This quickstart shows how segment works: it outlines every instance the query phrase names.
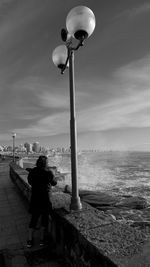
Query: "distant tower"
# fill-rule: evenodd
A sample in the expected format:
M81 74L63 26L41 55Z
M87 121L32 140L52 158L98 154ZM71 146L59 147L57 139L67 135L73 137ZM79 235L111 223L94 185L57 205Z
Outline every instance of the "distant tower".
M34 142L32 148L33 152L39 153L40 151L40 147L39 142Z

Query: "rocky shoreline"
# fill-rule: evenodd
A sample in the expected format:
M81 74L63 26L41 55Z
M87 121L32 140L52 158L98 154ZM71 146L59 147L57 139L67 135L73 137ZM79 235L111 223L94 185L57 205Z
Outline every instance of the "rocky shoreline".
M113 219L119 222L130 225L130 226L135 227L145 232L149 235L150 233L150 206L146 198L136 195L138 196L133 196L129 194L126 194L128 195L111 192L113 193L107 192L98 191L84 190L79 190L79 195L80 193L81 200L89 204L95 208L102 211L106 214L107 214L111 215ZM62 191L68 194L71 194L71 188L69 185L65 185L65 175L61 175L61 173L57 172L55 168L55 174L57 178L58 182L58 187L53 189L55 190ZM53 166L52 169L54 168Z
M85 190L80 190L79 192L81 200L89 204L95 208L102 211L106 214L107 214L111 215L113 219L119 222L130 225L130 226L135 227L145 232L149 235L150 233L150 207L146 199L143 197L128 195L111 195L107 193L98 191L94 192L95 191ZM65 193L71 193L71 188L67 185L64 190Z

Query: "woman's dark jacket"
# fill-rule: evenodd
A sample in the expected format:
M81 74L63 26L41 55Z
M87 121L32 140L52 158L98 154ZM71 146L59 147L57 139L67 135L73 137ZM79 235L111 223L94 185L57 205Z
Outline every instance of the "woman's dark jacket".
M30 171L27 179L29 184L31 185L31 196L29 210L30 213L36 212L39 213L48 212L50 213L52 209L52 204L50 200L50 196L51 186L55 186L57 183L57 182L52 172L49 168L45 169L44 169L36 167Z

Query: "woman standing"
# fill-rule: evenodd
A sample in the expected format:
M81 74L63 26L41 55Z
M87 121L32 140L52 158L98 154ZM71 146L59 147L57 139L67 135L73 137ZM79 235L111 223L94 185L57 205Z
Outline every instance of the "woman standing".
M51 186L55 186L57 183L53 173L48 166L48 160L46 156L39 156L39 157L36 163L36 167L33 168L29 173L28 178L28 182L31 186L31 198L29 208L29 213L31 213L31 219L29 225L29 231L27 243L27 247L29 248L33 246L33 233L36 227L39 217L41 217L41 222L40 241L40 245L43 246L44 244L44 237L45 229L47 228L49 220L49 214L51 214L52 210L52 204L50 198L50 194Z

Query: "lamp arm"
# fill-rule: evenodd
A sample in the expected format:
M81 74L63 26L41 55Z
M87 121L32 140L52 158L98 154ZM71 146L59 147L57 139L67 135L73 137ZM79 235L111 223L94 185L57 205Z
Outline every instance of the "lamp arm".
M80 47L84 45L84 40L80 40L76 47L71 47L72 41L71 39L70 41L68 41L66 42L66 46L68 50L68 55L65 63L63 68L61 70L61 74L64 74L64 72L67 66L69 59L71 51L75 51L79 49Z
M68 55L65 63L62 69L61 70L61 74L64 74L64 72L67 66L69 59L69 52L68 50Z
M82 46L84 45L84 40L81 39L77 45L76 47L72 47L72 50L76 51L77 50Z

